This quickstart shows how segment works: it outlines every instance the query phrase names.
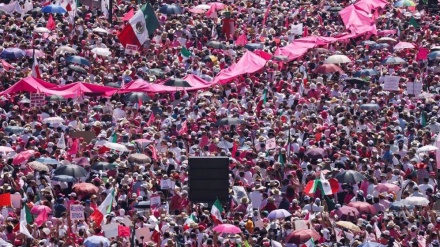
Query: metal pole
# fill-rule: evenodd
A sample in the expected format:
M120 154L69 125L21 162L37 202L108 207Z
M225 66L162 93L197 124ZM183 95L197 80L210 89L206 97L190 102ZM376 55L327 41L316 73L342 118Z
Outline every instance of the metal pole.
M108 21L110 25L112 25L112 21L113 9L113 0L109 0L108 13ZM106 0L102 0L104 1Z

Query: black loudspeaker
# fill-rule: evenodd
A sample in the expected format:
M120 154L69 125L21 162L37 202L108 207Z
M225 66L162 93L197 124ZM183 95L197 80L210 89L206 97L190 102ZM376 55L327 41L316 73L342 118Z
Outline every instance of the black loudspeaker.
M223 203L228 202L229 188L229 157L190 157L188 161L189 171L188 169L189 189L189 201L196 203L213 203L217 198Z

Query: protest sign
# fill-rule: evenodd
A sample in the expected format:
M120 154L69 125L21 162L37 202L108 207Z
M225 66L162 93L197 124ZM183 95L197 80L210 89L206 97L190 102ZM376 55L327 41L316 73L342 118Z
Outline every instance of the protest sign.
M161 179L160 182L161 190L163 190L170 189L171 187L171 180L169 179Z
M295 230L297 230L308 229L308 228L307 224L305 220L295 220L294 222L295 226Z
M152 195L150 198L150 203L151 207L157 206L161 205L161 197L158 195Z
M266 142L266 150L275 149L277 145L276 144L276 139L274 138L270 138L272 139L268 139Z
M127 44L125 48L125 54L129 55L133 55L138 51L138 47L136 45L128 44Z
M82 205L72 204L70 206L70 218L72 221L77 220L85 220L84 215L84 207Z
M144 243L150 240L150 231L148 227L146 227L142 228L136 229L135 234L136 239L141 243Z
M30 102L31 107L37 107L44 106L45 104L45 94L43 93L30 93Z
M11 194L11 201L12 207L17 208L21 208L21 200L22 198L20 194Z
M233 186L233 196L236 202L240 203L242 198L244 198L249 199L247 195L246 191L243 186Z
M296 25L291 25L291 32L296 35L302 35L303 33L303 24L301 23Z
M110 224L102 225L101 228L104 233L105 237L108 238L117 237L118 235L118 225L120 225L116 223L112 223Z
M384 79L383 90L390 91L398 91L399 89L399 85L400 77L398 76L385 76Z
M415 95L416 96L420 94L421 94L422 90L422 83L420 82L408 82L407 85L407 94L411 95Z

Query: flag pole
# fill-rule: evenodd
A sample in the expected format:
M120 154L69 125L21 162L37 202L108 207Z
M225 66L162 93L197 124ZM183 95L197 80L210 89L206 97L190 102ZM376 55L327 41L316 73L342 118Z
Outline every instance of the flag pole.
M108 13L108 21L110 25L112 25L112 21L113 9L112 11L113 7L113 0L109 0ZM102 0L100 1L104 1L106 0Z

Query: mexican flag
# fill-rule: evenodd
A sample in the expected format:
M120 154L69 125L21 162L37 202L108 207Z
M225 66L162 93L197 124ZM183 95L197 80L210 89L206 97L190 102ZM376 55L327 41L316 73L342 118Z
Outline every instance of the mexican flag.
M333 194L331 186L328 180L325 178L323 173L321 171L320 175L320 179L322 192L326 195L331 195Z
M213 218L216 223L220 224L222 223L222 219L221 214L223 211L222 205L221 204L219 200L217 199L214 203L211 210L211 217Z
M112 209L112 205L115 197L115 189L113 188L102 203L101 204L90 216L91 219L95 221L97 225L100 225L101 224L103 220L105 215L110 213Z
M193 215L195 214L190 214L190 216L185 220L184 224L184 228L185 230L189 229L189 226L194 223L196 223L197 220L195 216Z
M329 181L324 176L322 172L321 171L320 179L316 179L308 182L304 190L305 193L308 194L313 194L319 189L320 189L322 194L327 195L332 195L333 193L332 186Z
M26 210L26 206L27 208L26 204L21 210L20 215L20 220L19 222L20 228L19 232L25 235L26 237L30 238L34 239L27 228L28 220L28 215L26 214L30 214L29 210Z
M118 36L120 41L124 47L128 44L132 44L139 47L143 45L146 40L148 40L149 36L153 34L160 25L152 6L148 2L148 4L142 6L130 20L127 26L125 26Z
M305 243L300 246L301 247L313 247L315 246L313 238L310 239Z
M35 55L33 56L32 73L32 77L36 78L40 78L41 80L41 76L39 68L39 64ZM35 53L35 48L33 52Z
M186 47L182 47L181 50L181 54L183 58L187 59L192 56L192 54Z

